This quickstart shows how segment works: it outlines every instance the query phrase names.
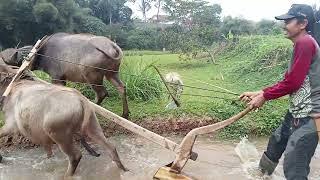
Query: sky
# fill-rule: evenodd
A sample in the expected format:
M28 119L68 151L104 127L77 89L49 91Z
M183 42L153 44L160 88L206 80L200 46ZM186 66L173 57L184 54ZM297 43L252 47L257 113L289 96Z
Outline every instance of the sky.
M211 4L220 4L222 8L222 17L229 15L233 17L238 17L240 16L249 20L258 21L262 19L266 19L273 20L275 16L280 15L286 13L292 4L297 3L302 3L311 5L316 4L318 8L320 4L320 0L206 0ZM133 17L137 17L141 18L142 16L140 11L138 11L138 6L130 4L129 7L131 7L134 12ZM156 14L156 9L152 9L146 14L149 19L151 16ZM160 13L164 15L164 12Z

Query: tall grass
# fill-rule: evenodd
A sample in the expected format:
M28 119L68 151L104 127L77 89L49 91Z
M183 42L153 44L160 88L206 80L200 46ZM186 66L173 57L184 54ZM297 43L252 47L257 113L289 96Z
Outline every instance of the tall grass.
M126 50L128 51L124 51L124 55L127 56L136 56L151 55L158 55L169 54L172 52L168 51L150 51L144 50L146 51L136 50Z
M288 62L291 58L292 50L293 50L292 45L290 41L280 36L270 36L259 35L255 36L247 36L239 37L239 41L234 43L230 43L223 47L223 50L218 53L218 58L221 63L228 64L229 68L227 70L229 75L237 79L237 81L244 81L248 82L255 81L254 86L264 86L269 84L273 82L279 81L283 76L284 72L288 66Z
M120 78L126 86L128 99L138 101L147 101L156 98L161 98L164 92L164 87L159 76L152 66L153 62L154 61L148 62L141 60L126 60L121 64L120 73ZM89 84L79 83L67 82L67 86L78 90L84 95L88 98L92 100L95 98L95 92L91 89ZM104 80L104 87L106 87L108 92L111 97L119 97L119 93L117 92L116 88L112 86L110 82ZM47 81L51 82L51 79L48 74L40 71L35 71L35 74L40 78Z
M138 100L145 101L153 99L162 97L164 92L163 85L159 76L153 67L154 61L149 62L141 60L125 60L121 67L120 75L121 79L125 82L127 89L127 94L130 100Z

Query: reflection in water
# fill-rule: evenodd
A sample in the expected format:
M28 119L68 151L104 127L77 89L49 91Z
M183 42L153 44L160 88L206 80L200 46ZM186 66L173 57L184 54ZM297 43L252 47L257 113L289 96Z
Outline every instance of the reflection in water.
M270 177L266 177L260 178L257 169L258 161L267 143L266 139L260 139L252 140L252 145L245 138L239 143L215 141L207 137L201 137L197 139L194 149L199 155L198 160L194 162L190 160L182 171L197 178L207 180L221 179L226 180L231 180L235 179L240 180L256 179L267 180L283 180L282 160L279 164L274 175ZM99 158L90 156L86 151L83 151L83 155L73 180L104 180L108 179L113 180L138 180L151 179L158 168L167 164L174 160L174 153L167 150L151 142L139 137L123 137L119 136L117 137L109 138L110 142L116 146L119 152L120 157L125 165L130 171L125 173L119 170L103 150L96 147L102 155ZM63 178L63 174L67 167L67 159L55 145L54 152L54 157L47 159L45 151L41 148L36 148L28 150L24 149L19 149L11 151L2 151L1 153L4 157L4 162L0 164L0 180L59 180ZM310 179L313 180L319 179L320 175L320 149L318 148L311 165ZM181 142L181 137L169 137L176 142Z

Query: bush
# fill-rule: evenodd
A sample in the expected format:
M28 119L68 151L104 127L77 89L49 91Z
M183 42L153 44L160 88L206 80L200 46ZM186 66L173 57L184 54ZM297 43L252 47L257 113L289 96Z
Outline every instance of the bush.
M126 49L127 49L128 45L127 38L128 40L128 34L124 28L125 28L125 26L118 24L114 24L110 25L107 25L106 33L105 36L108 37L109 37L121 47L121 48Z
M159 43L159 33L156 29L148 28L140 29L139 28L129 31L128 36L126 49L130 49L147 50L157 50L162 49L162 48Z

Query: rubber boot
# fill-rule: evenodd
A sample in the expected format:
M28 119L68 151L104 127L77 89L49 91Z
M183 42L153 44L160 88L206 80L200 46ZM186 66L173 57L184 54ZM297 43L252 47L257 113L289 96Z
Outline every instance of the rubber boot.
M278 164L278 162L273 162L273 161L269 159L265 153L264 152L261 158L259 163L259 167L262 173L264 174L271 175L274 171Z

